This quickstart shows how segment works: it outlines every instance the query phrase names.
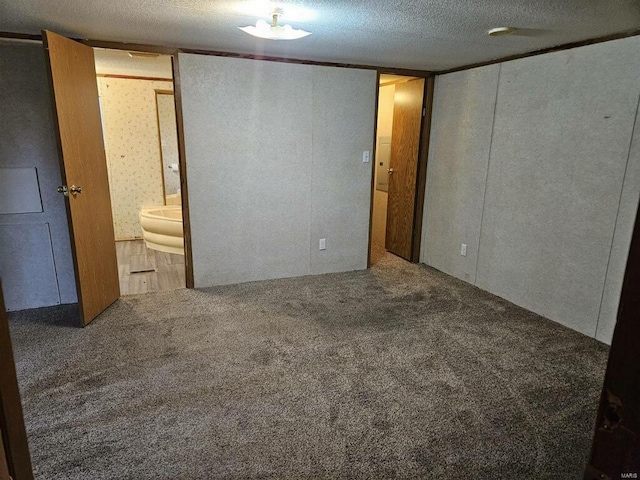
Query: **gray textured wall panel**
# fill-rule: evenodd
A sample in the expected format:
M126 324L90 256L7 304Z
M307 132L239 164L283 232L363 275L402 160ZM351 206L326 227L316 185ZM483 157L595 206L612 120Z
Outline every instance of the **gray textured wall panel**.
M0 224L0 245L12 254L0 256L0 271L6 308L10 311L49 306L59 304L60 300L50 237L49 224Z
M531 310L586 334L594 336L635 114L638 96L638 67L640 63L640 38L633 38L503 63L500 77L477 275L478 286Z
M362 164L362 150L372 150L376 80L376 72L197 55L180 54L180 63L195 279L197 287L366 268L370 196L371 164ZM319 253L318 242L320 235L327 239L327 250Z
M600 313L597 327L596 338L601 341L610 344L616 322L620 296L630 245L640 194L640 113L636 115L635 127L622 192L613 241Z
M0 167L0 214L8 214L39 213L43 211L38 182L37 171L34 167L22 168L4 168Z
M474 283L482 212L491 139L493 118L500 65L494 65L436 77L431 134L423 224L421 261L455 277ZM467 245L467 256L462 256L460 250L463 243Z
M73 266L64 197L55 191L60 182L60 168L55 136L54 123L43 49L41 45L23 44L2 44L0 49L0 122L3 127L0 131L0 167L37 167L43 213L0 215L0 225L11 225L10 230L16 225L49 225L60 296L54 303L73 303L77 301ZM41 256L31 255L23 273L22 308L43 307L42 298L53 300L53 296L42 296L36 291L41 270L40 262L48 263L52 248ZM0 260L14 256L18 244L12 243L1 245ZM18 289L18 277L2 278L6 289ZM41 278L43 287L51 284L50 278Z
M189 192L195 285L200 287L309 274L309 220L311 182L312 128L312 70L299 65L208 56L180 54L180 68L183 103L187 173Z
M313 67L313 142L311 240L311 273L315 274L362 269L367 267L372 170L374 162L362 163L363 151L368 150L373 154L375 116L376 72L369 70L354 70L325 67ZM319 251L319 238L326 238L327 250Z

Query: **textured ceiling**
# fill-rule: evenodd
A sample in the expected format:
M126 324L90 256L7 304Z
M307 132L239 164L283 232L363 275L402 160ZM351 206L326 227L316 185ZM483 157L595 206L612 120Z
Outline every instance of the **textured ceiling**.
M0 0L0 31L38 33L43 27L75 37L227 51L315 60L430 70L439 70L640 28L640 0L408 0L400 1L378 0L296 0L281 3L285 11L284 23L313 32L311 36L295 41L273 41L256 39L235 28L255 23L258 17L268 18L269 1L171 0ZM505 37L488 37L485 31L496 26L512 26L520 29L518 34Z

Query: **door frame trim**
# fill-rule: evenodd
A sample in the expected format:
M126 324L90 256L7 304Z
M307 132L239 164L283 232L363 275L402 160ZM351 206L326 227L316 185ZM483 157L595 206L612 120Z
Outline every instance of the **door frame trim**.
M615 327L607 361L592 438L591 450L583 479L588 480L600 478L603 473L608 478L619 478L624 462L631 459L631 455L637 453L638 444L637 431L633 431L633 427L637 428L640 422L637 413L633 413L634 408L628 404L629 399L637 398L640 391L640 384L629 365L637 365L640 357L637 347L637 340L640 327L637 321L640 314L640 201L637 210L620 295ZM622 432L634 434L637 440L631 444L628 435Z
M178 136L178 147L182 211L185 266L186 288L194 288L194 272L193 267L192 244L191 226L189 204L186 154L184 128L181 87L178 52L175 52L172 56L172 60L173 82L177 132Z
M373 145L371 159L372 168L371 171L371 188L370 203L369 226L369 231L367 255L367 270L371 267L372 238L373 232L373 220L374 206L375 186L376 164L377 142L377 134L378 118L379 102L380 80L381 73L378 69L376 72L376 86L374 116L373 141Z
M375 118L373 135L375 140L372 154L371 195L369 223L369 238L367 264L367 268L371 268L371 255L372 245L374 204L377 137L377 130L379 106L380 74L387 74L407 76L424 79L423 102L424 115L421 120L418 156L416 176L416 189L414 199L414 214L410 258L412 263L419 263L422 231L422 222L424 205L427 171L429 148L435 74L430 72L415 72L409 75L403 71L390 68L378 68L376 80Z
M435 76L431 76L425 79L425 87L423 95L423 108L424 114L422 120L416 177L416 185L413 228L411 255L411 261L414 263L419 263L420 259L422 236L422 228L424 205L426 193L426 184L432 119L433 99L435 80Z
M150 46L143 51L149 51L171 56L172 62L172 78L163 78L162 81L172 81L175 106L178 146L181 192L183 235L185 264L185 288L194 288L194 279L192 253L190 217L189 212L186 159L184 143L184 129L182 117L182 101L178 63L178 50L161 47L155 48ZM127 49L128 45L124 44L107 42L83 41L71 38L69 39L93 48L105 48L117 50ZM71 239L73 236L73 228L70 221L69 203L65 202ZM78 302L81 301L79 277L77 269L75 275L78 292ZM58 146L60 159L62 163L61 148ZM131 50L141 50L130 44ZM57 130L57 119L54 114L54 122ZM48 54L44 38L42 37L45 50ZM62 178L63 184L66 184L66 179ZM164 176L163 178L163 192L164 190ZM62 173L64 178L64 167ZM55 99L53 104L55 109Z

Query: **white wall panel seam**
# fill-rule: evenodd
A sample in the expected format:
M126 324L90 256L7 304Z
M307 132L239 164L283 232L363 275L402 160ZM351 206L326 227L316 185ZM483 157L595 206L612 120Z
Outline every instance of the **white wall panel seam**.
M314 205L314 156L314 137L316 116L313 110L311 117L311 134L310 138L311 142L310 154L310 165L309 169L310 173L309 178L309 190L310 194L309 201L308 228L310 245L308 259L308 271L311 276L313 274L312 269L313 260L312 260L314 248L318 247L317 245L313 246L315 241L313 237ZM315 97L316 75L312 76L311 88L312 110Z
M482 232L488 187L491 162L492 145L493 145L496 114L502 67L502 63L499 63L498 76L496 84L496 89L494 101L494 107L493 111L491 133L488 152L486 174L484 183L482 207L480 222L478 233L478 243L476 257L476 264L474 270L474 276L472 284L476 285L479 261L481 253L482 237Z
M624 180L627 176L628 169L636 126L640 105L640 91L639 89L638 98L636 105L636 110L630 136L626 163L624 171L623 180L620 185L620 191L618 205L616 212L616 216L610 244L606 270L603 280L602 290L598 313L593 337L596 338L599 326L604 298L612 253L613 252L615 235L618 228L618 218L620 211L624 187Z

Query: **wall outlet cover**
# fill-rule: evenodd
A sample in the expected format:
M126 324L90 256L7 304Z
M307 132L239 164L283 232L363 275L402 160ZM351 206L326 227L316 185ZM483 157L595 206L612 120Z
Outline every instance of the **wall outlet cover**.
M326 248L326 239L323 238L319 240L319 250L325 250Z
M466 256L467 254L467 245L465 244L461 244L461 250L460 252L461 256Z

